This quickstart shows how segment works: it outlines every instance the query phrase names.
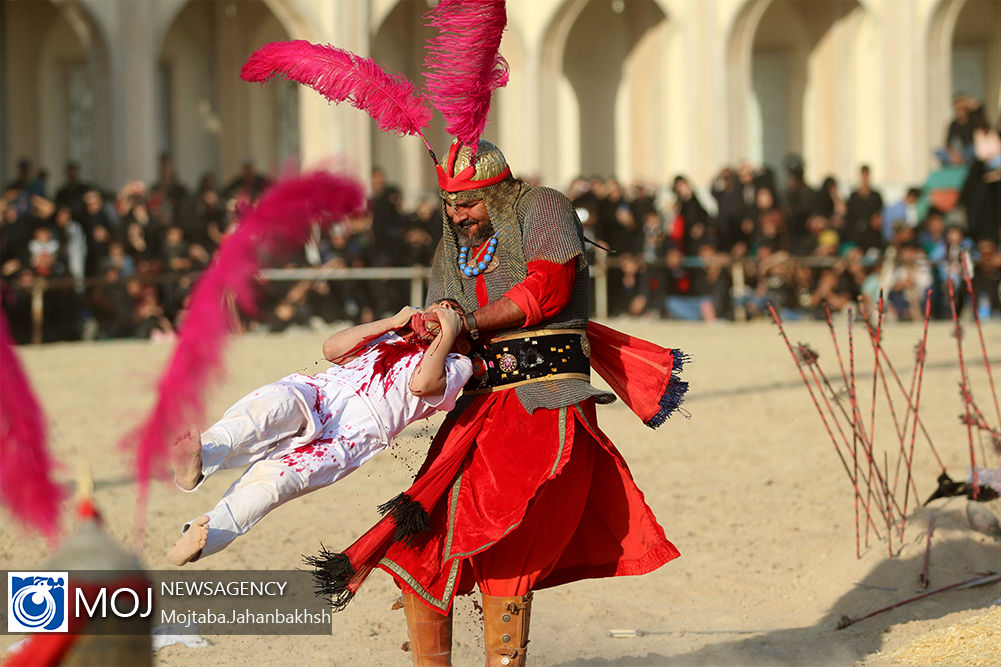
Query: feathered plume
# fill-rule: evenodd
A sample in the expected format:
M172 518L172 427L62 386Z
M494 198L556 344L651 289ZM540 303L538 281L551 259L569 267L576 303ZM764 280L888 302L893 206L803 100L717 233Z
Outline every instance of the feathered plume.
M314 172L276 184L264 193L258 204L241 215L236 232L222 244L209 268L200 278L193 291L190 305L182 324L178 344L158 384L157 401L149 416L124 445L137 444L136 469L142 507L152 467L163 463L169 444L202 420L204 387L208 380L221 374L221 353L224 340L234 323L231 299L241 311L251 314L257 313L257 278L262 256L280 262L306 242L313 223L328 224L363 208L365 199L362 185L354 179L325 172Z
M247 81L264 83L277 76L282 76L312 88L331 101L338 103L348 100L354 106L370 114L382 131L391 131L399 135L416 135L425 138L421 130L430 122L433 112L427 105L425 97L417 92L413 83L402 74L386 71L372 60L329 45L318 45L302 40L269 43L259 48L242 67L241 78Z
M0 498L15 517L36 528L51 539L55 538L63 491L51 478L52 465L46 447L46 437L43 414L17 357L4 313L0 309Z
M431 102L444 116L447 123L446 130L465 144L475 148L485 126L493 92L508 82L508 65L498 51L506 24L505 4L503 0L443 0L426 14L425 24L438 29L438 35L428 42L425 60L425 76Z

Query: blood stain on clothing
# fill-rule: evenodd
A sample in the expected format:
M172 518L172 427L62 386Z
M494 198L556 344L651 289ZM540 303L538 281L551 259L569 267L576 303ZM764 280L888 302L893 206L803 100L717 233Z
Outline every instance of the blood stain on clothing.
M292 467L298 472L304 472L306 468L314 469L318 466L319 460L325 458L329 451L328 445L332 444L334 438L324 438L315 440L299 447L281 457L281 459L288 467Z
M326 397L323 387L316 383L309 381L313 378L303 379L303 383L315 390L313 407L313 411L319 419L322 424L326 424L332 416L332 412L328 408Z
M405 340L383 342L373 347L372 351L375 355L371 376L362 385L358 391L366 391L377 379L381 379L384 392L388 393L400 370L397 366L400 362L409 357L413 358L424 350L426 346ZM412 362L408 360L407 365Z

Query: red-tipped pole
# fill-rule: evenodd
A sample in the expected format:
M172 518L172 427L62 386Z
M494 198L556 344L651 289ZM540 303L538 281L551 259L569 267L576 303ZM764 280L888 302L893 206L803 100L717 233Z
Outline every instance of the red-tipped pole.
M849 373L850 377L849 390L851 409L853 440L852 453L854 478L857 479L859 475L859 466L857 453L859 437L859 426L854 366L854 352L852 323L853 313L849 309L847 320L849 347ZM860 493L856 485L855 508L856 550L857 558L861 557L859 522L859 507ZM867 490L871 492L871 477L867 481ZM869 515L867 510L867 520Z
M972 499L976 500L979 494L978 473L973 438L970 405L972 399L969 389L968 374L966 369L962 347L962 331L958 319L954 290L951 278L947 281L950 300L951 313L954 325L958 356L961 373L961 391L964 403L965 421L967 427L972 481ZM970 305L975 309L975 303Z
M918 351L917 390L914 401L914 420L912 424L910 447L906 464L907 474L905 485L905 495L900 534L902 540L906 526L907 511L910 487L912 479L914 445L918 420L918 414L924 369L926 358L926 346L928 323L930 319L931 295L931 290L927 291L925 302L925 316L922 340Z
M874 363L870 427L868 438L870 445L870 453L867 458L869 462L869 478L872 479L872 471L874 464L872 453L875 442L875 416L877 397L877 390L878 386L877 379L880 364L878 352L874 350ZM878 320L875 345L878 349L881 341L883 310L883 293L881 288L879 293L878 306ZM870 483L866 501L867 507L870 501L871 488ZM866 538L868 542L868 523L866 529ZM890 520L889 515L887 515L888 530ZM888 468L884 465L884 469L888 472Z
M818 392L823 399L828 412L838 431L846 450L850 447L847 437L842 428L834 408L827 397L829 392L833 397L835 393L826 375L815 361L817 355L806 346L801 344L799 347L800 355L796 358L806 360ZM857 480L853 478L852 471L849 467L839 446L832 436L832 442L850 480L857 492ZM871 526L878 540L882 538L874 521L870 517L866 528ZM843 418L847 421L851 421L841 402L835 399ZM883 506L879 496L875 496L877 507L883 513L890 511L887 507ZM884 486L885 485L876 468L877 477ZM860 435L864 447L868 446L861 434ZM892 499L895 505L896 500Z
M877 339L871 326L866 326L877 360L877 368L879 377L887 399L898 442L898 454L893 486L890 492L891 498L894 494L899 476L900 463L906 456L906 447L907 415L905 415L905 422L901 426L895 407L892 395L883 366L878 360L882 353L881 339ZM863 320L867 322L868 318L864 304L860 298L859 303L863 313ZM887 484L889 484L889 470L887 467L885 471Z
M852 475L847 463L838 446L835 436L815 394L812 386L802 368L801 362L784 329L781 320L771 304L769 304L769 311L791 355L812 400L820 416L821 420L854 487L856 498L860 495L856 476ZM873 531L878 530L873 524Z
M880 347L880 354L882 358L882 363L889 369L898 389L903 393L908 401L908 411L905 415L904 427L904 431L906 431L908 416L913 409L912 396L913 396L917 370L917 363L912 371L912 377L910 390L905 389L900 377L896 371L892 361L884 348ZM918 425L939 465L944 472L946 469L941 457L937 451L924 424L918 418ZM871 338L875 338L875 331L867 321L863 320L866 324L868 332Z
M971 278L971 271L968 270L968 262L970 262L970 257L968 252L964 252L961 263L963 276L970 296L972 310L977 330L983 358L996 413L998 429L1001 429L1001 405L996 392L983 334Z

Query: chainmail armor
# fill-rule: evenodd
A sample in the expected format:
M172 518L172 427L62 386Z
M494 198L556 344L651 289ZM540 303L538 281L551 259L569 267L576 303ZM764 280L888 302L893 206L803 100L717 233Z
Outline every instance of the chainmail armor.
M574 286L568 303L559 313L533 326L493 332L498 335L544 329L585 329L589 319L589 275L584 249L582 226L569 200L561 193L550 188L532 188L523 182L512 178L490 187L458 193L457 201L483 198L498 239L497 257L499 261L498 269L482 274L490 303L495 301L527 276L526 257L562 264L577 258ZM457 265L459 243L446 213L442 199L443 235L435 255L427 299L428 304L447 297L455 298L466 310L475 311L478 307L475 290L476 278L463 277ZM611 403L615 395L596 389L587 381L576 379L556 379L517 386L514 391L529 414L540 408L557 409L594 397L597 403ZM462 410L467 402L461 401L455 410Z

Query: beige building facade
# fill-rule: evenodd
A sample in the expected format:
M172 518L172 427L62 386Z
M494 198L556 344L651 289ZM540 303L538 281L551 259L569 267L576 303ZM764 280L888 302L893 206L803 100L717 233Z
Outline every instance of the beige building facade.
M602 175L663 185L680 172L706 186L722 166L745 160L778 166L786 152L801 154L811 184L829 175L851 184L861 163L870 164L876 183L902 185L924 181L952 115L950 97L961 92L984 100L990 122L998 122L1001 92L1001 0L508 0L508 26L501 49L511 67L510 85L497 93L485 137L501 146L516 172L562 188L576 175ZM291 162L341 165L366 180L371 167L380 165L411 199L434 192L434 173L420 139L381 135L365 114L348 106L334 107L310 90L277 80L262 87L239 80L240 65L262 42L300 38L350 49L420 81L429 0L0 0L0 144L2 181L9 181L21 156L50 171L50 190L62 183L64 163L77 160L85 178L115 189L129 179L155 180L159 153L170 152L181 179L192 187L208 172L225 182L249 160L261 171L275 172ZM448 148L442 120L437 116L428 136L440 156Z

